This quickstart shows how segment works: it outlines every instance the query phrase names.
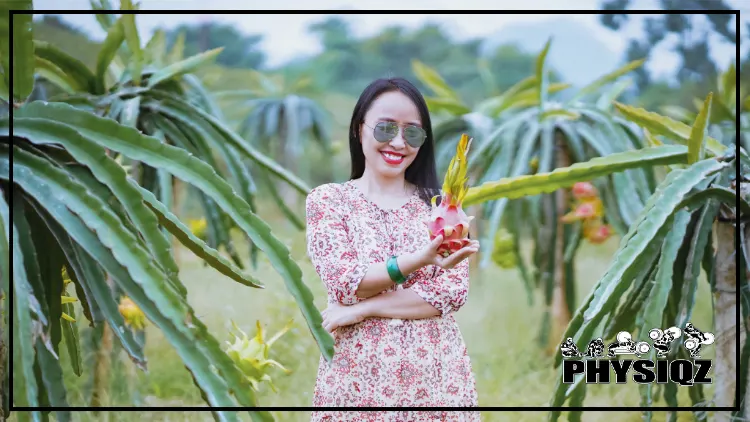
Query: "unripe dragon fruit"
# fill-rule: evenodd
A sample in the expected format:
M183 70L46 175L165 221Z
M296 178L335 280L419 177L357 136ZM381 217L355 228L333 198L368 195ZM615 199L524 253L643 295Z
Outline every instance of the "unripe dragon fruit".
M493 253L492 254L492 258L497 265L502 268L507 269L513 268L517 266L517 258L514 249L515 248L513 236L503 228L500 228L496 233Z
M438 249L438 254L446 257L462 248L470 243L468 239L470 222L474 217L468 217L460 206L469 188L466 175L468 166L467 157L472 138L463 133L458 144L456 154L451 161L444 179L442 190L442 195L437 195L432 198L432 211L428 223L428 227L431 241L439 235L443 235L443 241ZM436 206L436 201L439 196L441 197L440 205Z
M267 372L270 367L274 366L279 368L287 374L291 372L275 360L268 359L270 348L277 339L292 328L292 320L279 332L269 340L265 341L260 321L256 321L257 331L256 336L250 339L245 332L238 327L234 321L231 321L232 325L242 336L232 333L234 337L234 343L226 342L228 346L225 351L246 377L254 390L258 391L261 382L267 382L273 391L277 392L276 388L270 376Z

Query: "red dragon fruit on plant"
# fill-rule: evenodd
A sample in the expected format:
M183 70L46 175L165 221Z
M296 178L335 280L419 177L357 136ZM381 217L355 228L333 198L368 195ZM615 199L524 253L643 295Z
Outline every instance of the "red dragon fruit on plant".
M572 192L576 199L587 199L597 197L598 193L596 189L592 183L588 182L578 182L573 185Z
M432 211L428 223L428 227L431 241L439 235L443 235L443 241L437 250L439 254L446 257L462 248L470 243L468 238L470 222L474 217L468 217L463 210L461 204L469 188L468 184L467 171L468 166L467 159L469 149L472 139L463 134L457 146L456 154L451 161L444 179L441 195L437 195L432 198ZM436 205L437 197L441 198L440 204Z

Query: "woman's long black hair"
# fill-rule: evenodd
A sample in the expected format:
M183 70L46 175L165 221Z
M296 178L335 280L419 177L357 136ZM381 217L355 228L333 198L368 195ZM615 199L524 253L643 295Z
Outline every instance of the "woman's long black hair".
M404 78L389 78L376 80L366 87L360 96L354 108L350 124L349 139L351 162L351 172L350 179L355 179L362 176L365 168L365 160L360 137L360 126L364 121L365 116L374 101L382 94L398 90L410 98L419 111L421 123L427 135L425 142L420 148L415 159L405 172L405 180L417 186L419 197L429 205L432 197L440 193L440 185L437 175L434 151L434 142L429 113L426 103L422 95L416 87Z

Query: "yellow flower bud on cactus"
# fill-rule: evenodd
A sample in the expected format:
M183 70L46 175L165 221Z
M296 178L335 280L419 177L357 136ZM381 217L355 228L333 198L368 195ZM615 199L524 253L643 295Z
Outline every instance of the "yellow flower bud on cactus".
M62 312L61 316L63 317L61 318L71 322L76 322L76 320L67 314L68 313Z
M127 325L137 330L142 330L146 324L146 319L145 315L135 303L127 296L123 296L118 307L119 311L124 318Z
M529 166L532 174L534 174L538 171L539 159L538 157L533 157L529 162Z
M232 325L241 335L241 337L234 333L229 332L234 336L234 343L226 342L228 346L225 351L230 357L238 368L243 372L251 384L253 389L257 391L261 382L267 382L273 391L277 391L267 371L271 366L275 366L281 369L287 374L291 372L276 361L268 358L271 345L280 337L290 329L293 321L289 321L285 327L267 342L264 340L263 333L260 321L256 321L257 329L257 333L251 340L232 320Z
M68 274L67 269L65 266L63 266L61 272L64 285L65 286L72 282Z
M200 219L190 219L188 223L190 231L197 237L205 241L206 235L207 223L204 217Z

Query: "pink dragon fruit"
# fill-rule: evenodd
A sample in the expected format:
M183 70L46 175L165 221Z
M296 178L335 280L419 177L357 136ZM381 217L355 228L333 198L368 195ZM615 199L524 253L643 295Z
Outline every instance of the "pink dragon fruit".
M589 182L578 182L574 184L572 190L573 194L576 199L585 199L597 197L598 193L594 185Z
M456 154L451 161L444 179L442 190L442 195L437 195L432 198L432 211L428 223L428 227L431 241L440 235L444 237L438 250L439 254L445 257L459 250L470 243L468 238L470 222L474 217L468 217L462 209L461 204L469 188L467 175L467 156L472 139L463 134L458 144ZM441 197L440 205L436 206L437 196Z

